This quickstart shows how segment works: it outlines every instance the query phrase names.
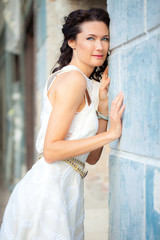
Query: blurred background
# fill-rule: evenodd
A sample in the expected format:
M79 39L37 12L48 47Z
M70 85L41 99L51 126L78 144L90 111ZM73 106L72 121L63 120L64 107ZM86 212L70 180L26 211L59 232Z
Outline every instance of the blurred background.
M60 47L62 43L62 38L61 29L63 22L63 17L72 11L78 9L88 9L92 7L107 8L106 0L51 0L1 0L0 3L0 110L1 114L0 121L0 216L0 223L2 220L3 212L11 192L16 184L32 166L37 159L37 154L35 148L35 142L40 125L40 114L42 107L42 97L44 86L52 68L58 59ZM106 147L102 156L102 160L95 166L89 168L89 173L85 180L85 199L86 219L85 223L86 229L86 240L102 239L106 239L107 233L107 211L108 189L108 176L107 171L108 167L107 163L109 151L109 147Z
M95 166L87 166L90 172L85 179L85 209L86 213L85 228L86 240L102 240L106 239L117 240L140 240L160 240L160 234L160 102L160 1L154 0L106 0L86 0L0 0L0 107L1 113L0 124L0 220L2 219L3 211L11 191L15 185L30 168L37 159L37 154L35 150L35 142L40 125L40 114L42 107L42 93L47 79L59 56L59 50L62 43L61 27L63 23L63 17L72 11L80 8L85 9L92 7L99 7L108 10L111 19L110 26L110 48L111 54L109 58L109 75L111 79L109 95L110 103L121 89L124 93L125 111L123 118L123 129L121 138L113 142L104 149L101 159ZM109 164L109 177L108 174L108 157L110 151Z

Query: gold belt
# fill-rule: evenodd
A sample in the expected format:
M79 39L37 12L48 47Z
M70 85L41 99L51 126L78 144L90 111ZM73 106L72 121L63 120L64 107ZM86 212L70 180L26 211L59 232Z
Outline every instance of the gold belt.
M85 163L84 163L78 159L74 158L68 158L70 159L66 159L62 160L64 161L69 165L76 171L80 174L83 179L87 174L89 172L84 170L85 166ZM39 160L42 156L43 158L43 153L41 153L38 158Z

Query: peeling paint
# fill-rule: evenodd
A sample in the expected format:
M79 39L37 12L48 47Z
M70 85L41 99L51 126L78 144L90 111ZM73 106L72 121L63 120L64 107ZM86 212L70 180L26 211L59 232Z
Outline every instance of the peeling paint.
M154 189L154 197L153 195L154 203L154 210L159 213L160 213L160 172L157 170L155 170L154 173L154 185L153 183Z

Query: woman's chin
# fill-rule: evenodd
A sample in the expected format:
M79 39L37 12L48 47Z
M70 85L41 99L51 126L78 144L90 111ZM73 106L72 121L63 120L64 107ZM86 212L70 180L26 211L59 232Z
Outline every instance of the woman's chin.
M95 62L94 67L99 67L103 65L104 61L101 61L100 63L100 61L96 63Z

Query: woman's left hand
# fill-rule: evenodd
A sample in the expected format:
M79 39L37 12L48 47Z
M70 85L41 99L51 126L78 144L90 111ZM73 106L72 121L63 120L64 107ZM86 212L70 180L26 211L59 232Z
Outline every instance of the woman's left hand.
M101 106L102 110L102 111L106 111L106 108L108 111L108 93L110 81L110 78L108 76L108 65L103 73L102 78L100 85L99 94L99 106Z

